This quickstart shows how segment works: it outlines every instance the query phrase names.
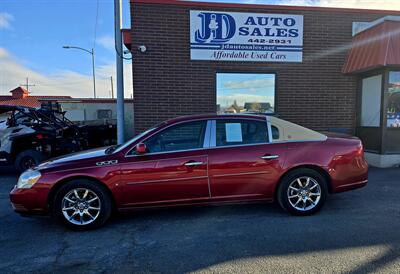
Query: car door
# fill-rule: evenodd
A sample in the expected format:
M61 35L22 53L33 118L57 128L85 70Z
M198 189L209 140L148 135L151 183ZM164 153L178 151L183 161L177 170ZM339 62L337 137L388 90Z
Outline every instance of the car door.
M212 130L213 147L209 152L209 170L211 197L214 199L258 199L273 198L274 187L281 173L281 169L285 156L285 144L272 144L269 142L267 121L248 119L218 119L212 122L214 130Z
M204 147L208 142L205 138L207 125L207 121L202 120L177 124L162 130L144 141L149 152L142 155L136 155L134 149L127 155L121 169L121 179L125 186L125 206L153 205L171 203L184 202L189 203L209 199L208 166L208 157L206 149Z

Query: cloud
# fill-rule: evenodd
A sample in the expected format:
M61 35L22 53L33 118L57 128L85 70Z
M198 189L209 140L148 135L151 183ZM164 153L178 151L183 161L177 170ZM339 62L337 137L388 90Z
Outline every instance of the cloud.
M20 85L21 83L25 82L25 78L29 77L30 82L36 86L29 88L33 95L68 95L76 98L89 97L93 97L93 84L92 76L78 73L68 70L57 71L49 75L38 72L31 69L26 66L14 56L9 53L6 49L0 47L0 66L2 70L0 74L0 95L9 95L9 91ZM109 98L111 87L110 76L114 77L114 97L116 94L115 63L110 63L96 68L96 89L97 97ZM130 62L124 65L124 83L125 97L130 99L132 91L132 75Z
M278 2L279 5L309 6L332 7L346 8L367 9L396 10L400 10L400 4L399 0L383 0L379 1L373 0L283 0ZM270 1L256 0L251 1L246 1L255 4L270 4Z
M262 79L247 80L241 81L229 81L225 82L223 86L229 90L234 89L247 89L253 92L258 91L256 90L262 89L264 92L266 88L267 89L274 88L275 84L275 82L273 78L266 78Z
M115 42L114 37L107 35L104 36L100 37L97 40L97 44L98 44L109 50L115 51Z
M11 23L14 19L13 15L10 14L5 12L0 12L0 29L12 29L11 24Z
M8 52L3 48L0 48L0 58L5 58L9 56Z

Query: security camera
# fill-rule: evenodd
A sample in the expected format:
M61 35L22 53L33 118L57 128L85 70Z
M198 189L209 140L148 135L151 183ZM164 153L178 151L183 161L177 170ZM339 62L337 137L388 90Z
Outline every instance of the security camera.
M142 45L138 47L138 49L141 53L145 53L147 50L146 46L144 45Z

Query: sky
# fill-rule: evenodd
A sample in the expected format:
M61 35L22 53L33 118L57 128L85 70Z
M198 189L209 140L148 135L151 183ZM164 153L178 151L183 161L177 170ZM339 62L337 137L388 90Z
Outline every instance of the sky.
M114 36L113 0L0 0L0 95L8 95L10 90L24 83L27 76L31 84L36 85L29 88L32 95L69 95L75 97L93 97L91 55L82 51L71 49L63 49L62 45L71 45L95 50L97 97L110 97L111 84L110 77L114 76L114 92L115 90L115 61ZM230 1L214 0L204 2L221 2L317 6L382 9L400 10L400 0L265 0L248 0ZM125 98L131 97L132 91L132 82L131 61L127 60L124 65ZM123 0L123 26L130 29L129 0Z
M11 0L0 0L0 95L9 94L10 90L25 82L25 78L29 76L29 82L36 85L30 88L31 95L70 95L74 97L93 97L92 70L91 55L83 51L72 49L62 49L63 45L69 45L81 47L90 50L95 47L96 80L97 92L98 97L110 97L111 84L110 77L114 75L114 92L115 90L115 67L114 32L114 6L112 0ZM131 61L126 61L124 67L126 97L130 97L132 88ZM129 7L129 0L123 0L123 26L130 28Z
M227 73L217 73L217 103L222 107L229 107L236 101L237 105L243 107L244 103L257 102L267 102L274 106L275 86L275 74L267 74Z

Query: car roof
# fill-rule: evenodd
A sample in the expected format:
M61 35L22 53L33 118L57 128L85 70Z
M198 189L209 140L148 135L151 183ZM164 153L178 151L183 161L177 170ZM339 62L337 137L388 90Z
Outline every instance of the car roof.
M260 120L264 120L267 118L265 118L267 114L259 113L251 113L229 114L219 114L211 113L209 114L202 114L192 115L182 116L175 118L170 119L162 123L163 124L172 124L174 123L187 121L194 120L200 120L219 119L240 119L247 118Z

